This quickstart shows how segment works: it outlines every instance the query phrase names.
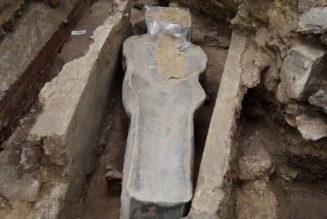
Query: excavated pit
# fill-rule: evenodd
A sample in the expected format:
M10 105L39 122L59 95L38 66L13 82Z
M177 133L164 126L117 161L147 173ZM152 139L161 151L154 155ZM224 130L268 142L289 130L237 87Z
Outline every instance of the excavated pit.
M223 158L228 165L225 172L220 173L225 181L214 188L224 193L220 203L209 203L220 209L217 214L223 218L303 218L326 219L327 211L324 206L327 199L327 152L325 148L327 141L323 139L313 143L303 139L297 130L285 123L280 114L281 108L275 97L265 90L261 84L256 88L249 89L241 105L237 110L241 110L240 115L235 111L235 127L230 127L235 131L229 153ZM59 75L65 65L86 55L94 40L90 38L97 27L101 25L116 9L112 1L99 0L89 4L79 6L71 13L72 21L64 25L56 32L31 65L11 88L8 97L0 103L0 110L4 109L9 121L7 125L1 123L0 142L9 137L0 147L0 168L6 169L0 175L0 184L9 186L0 186L0 218L11 214L12 218L19 218L32 212L31 207L38 199L30 185L38 171L45 170L49 172L48 178L43 179L39 192L40 196L51 194L52 180L59 180L62 166L66 161L58 156L49 155L44 146L53 138L42 137L36 141L29 140L29 134L44 109L37 96L44 84ZM87 122L96 119L95 130L88 143L81 152L82 156L74 154L72 162L73 180L66 176L68 181L75 181L74 177L78 178L77 188L66 194L64 204L48 214L46 218L118 219L120 214L121 178L108 174L113 171L119 175L122 171L125 148L129 125L129 121L122 104L122 85L124 73L121 64L121 41L131 35L139 35L147 32L144 20L144 5L155 5L168 6L168 3L149 0L136 0L131 2L131 14L122 11L122 16L125 20L130 15L130 27L114 30L115 37L119 36L118 45L112 46L110 37L99 53L100 66L99 75L110 68L112 76L98 101L100 108L81 115L75 119L83 122L75 123L78 127L87 126ZM207 158L205 164L201 164L202 156L206 145L212 141L206 142L210 127L211 135L220 128L212 119L218 93L231 41L232 29L226 22L191 10L192 14L192 43L201 47L208 57L207 70L200 76L200 82L207 95L205 103L197 110L194 119L195 145L194 176L195 202L190 204L189 219L201 218L198 213L210 208L201 207L201 189L206 186L205 169L201 173L200 166L207 168L210 163ZM17 187L28 204L22 208L20 198L8 191L15 187L10 182L18 182ZM86 30L86 34L75 36L69 36L72 29L77 30ZM96 98L99 91L91 91L90 98L83 101ZM241 100L246 90L243 85L239 87ZM75 104L80 109L88 109L91 105ZM113 56L105 60L104 56L111 55L110 50L118 50ZM26 96L24 92L25 88L31 89L31 94ZM80 119L86 114L89 120ZM72 183L69 188L73 188L76 184ZM16 207L23 210L15 212ZM250 67L244 71L253 71ZM211 218L205 214L204 219ZM7 34L2 41L11 35ZM53 163L53 157L58 159ZM94 85L100 82L95 80Z
M108 186L105 176L109 165L118 170L122 170L124 150L128 129L128 120L121 101L121 87L123 75L121 64L118 64L112 84L108 89L102 92L108 93L108 104L102 124L95 141L95 149L92 153L98 154L94 170L87 174L83 193L73 199L81 200L81 204L76 203L77 209L72 211L63 206L65 210L59 214L63 217L70 215L78 215L82 218L118 218L120 209L120 190L119 185ZM207 132L209 125L225 60L227 55L231 32L227 24L221 21L212 27L212 20L202 15L192 15L193 35L193 43L202 47L209 58L206 72L201 77L201 84L207 93L207 99L204 105L195 114L195 171L194 182L195 184ZM50 63L44 66L42 71L46 72L47 76L43 83L55 79L66 64L85 55L93 41L90 37L95 29L104 22L108 15L106 8L112 6L110 1L99 1L85 7L78 17L77 25L71 26L71 30L86 30L86 34L78 36L70 36L65 44L55 56ZM18 161L24 150L32 147L31 156L35 156L30 171L39 170L44 162L42 157L44 152L42 147L43 142L29 144L29 134L42 113L43 108L36 96L30 98L31 103L26 108L30 111L25 117L24 114L17 116L22 118L12 136L2 146L3 150L1 155L5 158L12 149L20 151L16 159ZM145 32L143 1L135 1L132 7L131 21L133 25L131 31L135 34L141 34ZM5 194L1 194L1 203L5 206L0 215L10 213L9 209L16 207ZM40 193L44 194L52 186L46 181ZM57 176L58 167L53 166L52 178ZM121 63L121 55L119 54L118 62ZM35 202L34 196L30 201ZM3 183L9 183L6 179ZM50 219L54 215L48 215ZM14 145L18 146L10 149ZM1 178L5 178L6 173ZM22 213L18 212L16 216Z
M234 216L238 218L264 217L285 219L288 218L307 218L322 219L326 217L327 213L325 206L327 196L326 167L324 159L326 140L321 140L314 143L304 141L299 133L293 128L286 124L281 116L279 107L276 103L272 95L260 87L249 90L243 101L243 108L239 122L238 131L234 143L236 154L232 165ZM246 163L253 168L251 171L245 171L246 167Z

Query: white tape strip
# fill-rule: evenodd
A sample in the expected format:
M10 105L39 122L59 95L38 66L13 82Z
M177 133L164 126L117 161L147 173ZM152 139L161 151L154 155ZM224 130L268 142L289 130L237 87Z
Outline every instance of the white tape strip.
M86 34L86 30L73 30L72 32L71 30L71 35L76 36L81 35L85 35Z

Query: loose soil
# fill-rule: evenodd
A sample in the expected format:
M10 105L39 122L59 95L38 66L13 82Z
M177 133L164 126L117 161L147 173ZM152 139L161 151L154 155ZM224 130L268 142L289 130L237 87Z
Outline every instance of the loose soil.
M186 73L186 69L187 59L183 52L176 48L178 45L182 43L182 40L176 37L168 35L163 34L159 34L157 40L157 44L154 52L154 56L157 63L157 67L160 75L166 80L173 78L181 78L185 77Z
M190 25L190 21L188 11L186 10L175 8L166 8L159 11L154 10L147 13L146 17L149 22L158 21L160 21L172 23L177 23L181 24L184 28L189 26Z

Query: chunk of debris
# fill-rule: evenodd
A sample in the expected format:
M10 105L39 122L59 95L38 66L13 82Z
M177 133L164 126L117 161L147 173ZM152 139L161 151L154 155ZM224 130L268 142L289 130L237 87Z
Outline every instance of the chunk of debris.
M115 193L119 193L120 195L121 191L122 181L122 177L123 177L121 172L114 168L110 165L107 165L106 168L105 178L107 182L108 190L111 192Z
M323 70L327 63L325 59L326 57L326 52L324 49L312 47L308 45L299 45L294 47L289 51L287 56L283 64L280 75L281 77L281 81L285 88L289 98L298 100L300 101L306 99L306 93L309 89L311 85L312 87L324 73Z
M258 150L253 153L248 153L250 154L245 155L239 159L239 177L241 180L248 181L253 180L260 177L270 175L273 171L273 163L270 155L264 149L260 148Z
M327 112L327 88L322 88L318 90L314 95L310 96L308 100L310 104L321 108L323 109L326 114Z
M297 126L296 121L296 117L293 115L286 114L284 117L285 122L290 126L294 128L298 127Z
M299 173L298 171L291 167L287 166L282 166L278 169L280 170L281 177L287 181L291 181L296 179L298 177Z
M252 182L246 183L241 189L237 191L236 196L237 194L236 203L236 215L238 219L248 219L253 218L260 219L258 218L273 219L277 219L277 206L278 202L275 194L271 190L267 184L266 180L257 180Z
M254 58L257 52L257 48L255 44L252 42L248 42L248 46L244 53L243 53L241 62L242 68L242 82L246 87L251 88L255 87L260 83L261 77L260 71L259 67L255 64L255 58Z
M300 15L299 20L299 26L297 31L303 33L307 34L308 33L321 34L326 32L327 30L327 7L314 7L316 8L311 8L307 11Z
M108 182L115 181L121 181L122 179L122 173L118 171L118 170L114 168L110 165L109 164L106 168L106 171L105 178Z
M297 116L301 114L305 111L305 107L301 105L294 103L293 103L286 105L285 110L285 112L288 114L295 115Z
M303 138L307 140L317 141L318 140L327 137L327 125L326 120L324 117L317 113L305 113L301 115L296 117L296 121L297 127Z
M264 85L267 90L272 92L276 92L278 88L279 78L279 70L277 66L275 65L271 65L267 71L263 73L263 79Z
M291 101L290 100L288 96L287 97L287 92L285 87L283 83L279 83L277 89L276 94L276 98L279 102L283 103L287 103Z
M298 0L298 10L300 14L301 12L301 14L307 11L311 8L325 6L327 5L327 2L324 0Z

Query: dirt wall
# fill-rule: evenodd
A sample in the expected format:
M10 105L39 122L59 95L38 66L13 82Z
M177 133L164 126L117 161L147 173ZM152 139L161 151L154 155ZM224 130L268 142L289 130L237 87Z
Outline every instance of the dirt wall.
M315 182L325 182L327 175L327 162L325 145L327 141L327 46L327 0L269 0L207 1L179 0L179 2L189 7L194 11L205 13L217 19L222 18L234 28L248 34L249 38L245 51L241 54L242 60L242 77L243 83L247 81L247 76L257 74L260 83L248 86L260 90L260 98L264 98L266 106L273 106L273 110L269 112L269 116L275 119L270 123L277 123L287 130L288 139L283 142L285 149L279 154L285 161L285 166L299 169L301 177L296 178L296 183ZM253 194L247 193L254 185L247 184L246 197ZM274 197L268 194L269 200L276 202ZM225 15L229 13L233 16L231 20ZM238 216L248 212L238 211ZM282 209L277 211L286 212L290 209ZM270 214L271 218L276 218L276 214ZM260 206L265 209L277 209ZM238 205L243 200L241 195ZM281 204L287 199L282 198ZM269 122L267 127L273 127ZM295 211L293 207L289 212ZM282 148L281 143L277 148Z
M194 10L200 11L220 19L222 14L227 13L232 13L234 17L230 20L230 24L234 27L249 33L253 42L249 48L253 56L249 62L253 70L261 72L261 85L274 97L272 101L276 101L280 107L279 109L284 118L286 123L299 131L304 139L311 141L317 141L327 137L326 108L327 110L327 77L324 73L327 67L326 65L327 25L324 23L327 18L327 0L263 0L261 1L249 0L230 1L226 0L221 1L215 0L207 1L179 0L179 3L184 4ZM247 69L251 68L247 65Z

